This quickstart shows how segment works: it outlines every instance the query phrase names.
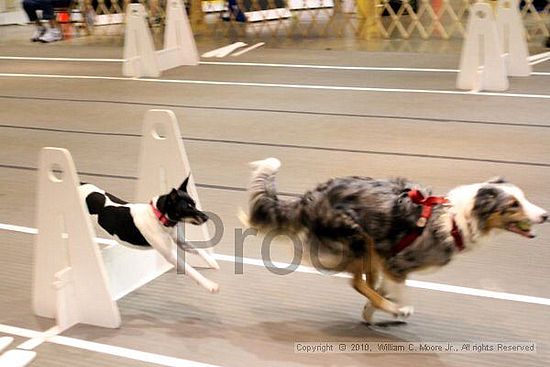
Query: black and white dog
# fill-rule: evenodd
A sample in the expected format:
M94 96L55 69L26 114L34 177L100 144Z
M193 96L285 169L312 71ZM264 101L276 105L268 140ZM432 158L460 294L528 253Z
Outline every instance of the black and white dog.
M432 196L429 190L416 183L401 178L385 180L366 177L347 177L331 179L297 198L283 198L277 195L275 176L280 166L279 160L271 158L252 163L254 170L249 189L250 196L248 217L242 218L251 226L265 232L270 231L300 236L315 266L325 269L352 273L352 286L369 300L363 311L364 320L370 321L375 310L379 309L402 318L411 314L414 308L402 304L401 289L407 276L412 272L446 265L459 253L476 248L494 233L505 230L530 238L534 237L530 225L547 221L548 215L546 211L528 201L522 191L516 186L501 179L456 187L444 197Z
M188 176L178 189L173 188L169 193L152 198L149 203L129 203L114 196L91 184L82 183L79 189L80 195L85 201L90 214L97 217L98 224L110 234L117 237L130 247L140 249L156 249L168 262L177 267L179 261L180 269L184 269L184 273L189 276L210 292L217 292L219 288L218 284L206 278L176 255L176 245L185 250L190 250L197 253L213 268L220 269L217 263L205 249L191 249L190 245L178 240L177 225L181 222L187 222L199 226L208 220L208 216L196 208L195 200L187 193Z

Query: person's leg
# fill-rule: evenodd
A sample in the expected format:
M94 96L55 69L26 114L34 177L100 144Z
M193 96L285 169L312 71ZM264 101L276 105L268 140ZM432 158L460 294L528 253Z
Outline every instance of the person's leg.
M63 37L59 24L55 18L54 8L64 8L69 6L72 0L41 0L43 15L43 19L49 21L50 27L39 40L46 43L58 41L62 39Z
M37 28L32 37L31 36L31 41L34 42L38 41L41 36L43 35L46 30L44 26L42 26L41 22L37 15L37 10L41 8L39 8L39 1L35 0L23 0L22 4L23 8L27 15L29 19L29 21L34 22Z
M52 0L35 0L38 4L38 9L42 9L42 19L50 21L50 20L54 19L54 1Z

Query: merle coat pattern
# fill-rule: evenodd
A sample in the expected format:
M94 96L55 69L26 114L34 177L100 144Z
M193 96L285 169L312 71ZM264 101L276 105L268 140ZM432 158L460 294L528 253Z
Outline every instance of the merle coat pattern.
M410 232L415 230L423 206L413 203L407 194L411 190L419 190L425 198L431 195L431 191L417 183L402 178L382 180L365 177L348 177L331 179L297 198L282 198L276 194L275 177L280 165L278 159L271 158L251 164L255 168L250 185L249 214L245 219L249 225L264 232L273 231L300 236L309 253L311 262L318 268L350 272L353 276L352 286L371 301L365 308L363 316L369 322L375 309L381 309L396 316L408 316L413 312L412 306L401 306L401 286L410 272L446 265L462 249L451 234L451 229L456 225L466 250L474 248L496 230L506 230L532 238L531 224L545 222L548 216L546 212L528 201L519 188L501 179L492 180L484 183L460 186L450 191L447 196L450 204L434 206L431 216L420 236L411 245L396 253L395 246ZM338 259L334 261L320 261L327 256ZM367 278L367 282L363 281L363 273Z

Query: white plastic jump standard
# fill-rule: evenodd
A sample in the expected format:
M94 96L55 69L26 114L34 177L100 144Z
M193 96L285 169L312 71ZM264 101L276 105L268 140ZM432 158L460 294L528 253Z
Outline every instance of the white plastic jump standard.
M42 148L39 161L37 200L37 222L38 234L35 239L35 261L33 291L33 307L36 314L43 317L56 318L58 327L64 330L78 323L114 328L119 327L121 320L117 305L110 292L107 274L101 257L100 250L94 239L94 233L87 209L77 190L79 182L71 155L66 149L56 148Z
M457 89L473 90L504 91L509 88L509 84L502 49L502 44L499 37L496 23L491 6L486 3L476 3L471 6L469 19L465 39L463 45L459 71L457 81Z
M116 300L145 284L172 268L155 250L149 249L140 251L120 245L109 245L100 249L96 242L92 224L85 204L78 191L79 182L71 155L65 148L42 148L39 160L39 173L36 214L38 231L35 241L35 261L33 291L33 307L36 314L43 317L56 318L58 328L62 331L78 323L113 328L119 327L121 322ZM178 187L191 171L174 112L167 110L149 110L145 116L139 164L137 191L138 201L147 202L153 197L167 192L173 187ZM206 225L190 226L183 231L185 239L206 242L211 238ZM188 265L219 268L217 262L210 257L188 253L185 259ZM200 206L192 175L187 186L190 194ZM213 248L196 248L195 251L213 255Z
M518 0L499 0L498 5L496 19L498 32L502 43L508 76L529 76L532 70L528 60L529 55L524 26L519 9Z
M142 134L142 143L139 162L138 180L136 194L137 202L143 202L160 193L165 193L174 187L178 187L187 176L191 174L187 188L190 195L195 199L197 207L201 210L201 206L187 154L185 150L176 116L171 110L149 110L145 116ZM198 241L205 242L211 239L207 224L198 226L186 224L179 229L181 234L185 233L185 239L189 241ZM208 264L200 257L191 253L186 253L186 262L192 266L217 267L217 264ZM211 247L197 250L206 251L209 255L213 255L213 249Z
M159 77L162 71L184 65L198 65L199 57L191 27L181 0L168 0L166 12L166 28L164 40L164 48L156 52L153 41L146 19L146 12L142 4L128 4L125 35L123 75L134 77Z

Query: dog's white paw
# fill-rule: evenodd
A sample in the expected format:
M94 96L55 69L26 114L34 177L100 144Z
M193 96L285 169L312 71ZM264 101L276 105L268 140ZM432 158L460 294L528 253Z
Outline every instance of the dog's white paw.
M208 279L204 278L205 279L196 279L197 283L211 293L217 293L219 290L219 285L216 283Z
M376 309L369 301L364 307L362 313L362 317L364 321L368 323L372 323L373 316L375 311L376 311Z
M409 305L410 306L403 306L398 309L398 313L395 316L399 318L406 318L410 316L414 313L414 307Z
M211 293L218 293L219 291L219 285L217 283L211 282L213 283L207 286L207 290Z

